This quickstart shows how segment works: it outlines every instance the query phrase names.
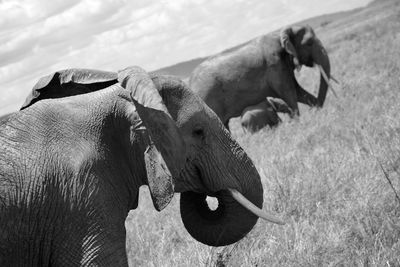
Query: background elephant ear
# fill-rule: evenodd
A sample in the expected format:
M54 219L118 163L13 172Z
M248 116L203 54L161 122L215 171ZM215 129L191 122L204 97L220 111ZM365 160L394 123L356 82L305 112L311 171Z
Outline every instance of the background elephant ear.
M268 97L267 100L271 105L276 112L287 113L289 113L289 115L292 111L286 103L281 99L280 98L276 98Z
M39 80L33 88L31 92L27 97L20 110L24 109L37 102L44 99L59 98L92 92L103 89L117 83L117 73L86 69L65 69L67 70L62 70L41 78Z
M174 192L173 187L173 181L172 177L178 177L181 169L185 161L185 145L182 137L176 125L168 111L157 89L148 74L142 69L138 67L130 67L123 70L118 73L118 80L122 87L130 90L132 99L136 107L138 113L150 135L150 145L145 154L146 167L147 171L149 188L152 195L154 207L159 211L166 206L172 197Z
M298 71L301 67L298 57L297 52L293 44L290 39L290 38L293 34L293 31L291 27L287 27L283 29L282 28L280 35L280 42L282 47L284 48L287 53L293 56L293 62L297 70L298 68Z

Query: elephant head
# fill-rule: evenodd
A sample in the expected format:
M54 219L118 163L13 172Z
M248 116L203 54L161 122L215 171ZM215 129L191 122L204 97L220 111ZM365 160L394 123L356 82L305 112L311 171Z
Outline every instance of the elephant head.
M143 130L148 146L144 153L144 164L147 175L147 181L155 208L160 211L167 205L175 192L181 192L180 207L182 220L189 233L197 240L207 245L218 246L226 245L236 242L245 236L253 227L259 216L275 223L284 224L281 220L261 210L263 202L263 190L259 175L251 160L240 146L231 136L214 112L178 78L172 76L150 75L138 67L130 67L117 74L85 70L67 70L58 73L57 86L46 87L54 80L53 76L39 82L34 91L24 104L25 109L33 103L49 95L53 97L64 97L65 93L55 92L65 90L67 84L69 89L81 86L87 88L80 91L99 90L116 83L127 90L141 121L137 125L144 125ZM218 198L219 204L217 210L211 210L206 203L206 196L212 196ZM137 130L136 125L131 131ZM136 136L134 131L130 136Z
M291 55L293 59L294 68L300 69L302 64L312 68L314 64L318 66L321 73L319 91L317 101L318 101L317 105L321 107L323 106L326 96L327 90L329 86L330 70L330 65L329 58L325 49L320 40L316 36L312 28L308 26L295 26L283 28L280 34L280 39L281 45L289 55Z
M161 76L153 75L146 83L148 88L145 93L149 95L152 90L155 96L150 99L160 98L156 101L166 106L164 114L170 114L176 126L184 148L176 148L175 152L185 151L183 155L169 152L170 148L164 150L164 158L167 164L172 160L177 164L171 166L176 170L172 173L175 192L181 192L181 199L180 204L182 220L189 233L197 240L208 245L218 246L231 244L239 240L249 232L259 217L248 210L252 210L272 222L281 223L279 219L260 214L263 200L263 191L259 175L253 164L241 147L232 138L222 123L213 111L178 78L170 76ZM152 122L159 112L151 108L142 107L139 103L144 101L135 102L138 112L153 139L156 135L164 136L166 129L162 120L169 120L169 115L157 123ZM214 211L209 208L206 201L206 195L216 197L219 202L218 208ZM158 142L162 152L167 142ZM148 96L141 96L141 98L151 98ZM170 142L175 145L180 142Z

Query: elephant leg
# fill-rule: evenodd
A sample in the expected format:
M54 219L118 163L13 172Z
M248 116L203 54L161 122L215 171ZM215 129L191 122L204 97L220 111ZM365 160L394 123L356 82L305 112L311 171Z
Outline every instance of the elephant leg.
M317 106L318 104L317 98L305 90L298 84L297 83L296 90L296 91L298 102L305 104L311 107Z

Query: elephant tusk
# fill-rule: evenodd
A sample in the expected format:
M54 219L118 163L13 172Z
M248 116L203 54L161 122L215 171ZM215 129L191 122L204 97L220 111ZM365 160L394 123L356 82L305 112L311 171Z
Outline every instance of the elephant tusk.
M330 78L332 80L337 84L340 85L340 82L335 78L331 75Z
M228 190L236 201L244 207L259 217L270 222L277 224L284 225L285 223L283 220L273 215L269 214L256 206L235 189L228 188Z
M329 79L326 74L321 65L317 64L315 65L317 65L319 69L321 74L328 86L328 88L330 88L335 97L338 98L338 97L335 91L331 85L329 81Z

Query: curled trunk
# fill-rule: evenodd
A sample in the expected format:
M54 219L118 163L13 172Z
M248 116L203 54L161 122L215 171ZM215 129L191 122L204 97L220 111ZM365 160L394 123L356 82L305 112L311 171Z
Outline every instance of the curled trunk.
M207 194L202 193L186 192L181 193L180 206L182 220L189 233L198 241L211 246L225 246L236 242L243 238L256 224L258 217L238 203L232 196L228 190L220 190L211 196L218 198L218 207L215 211L210 209L206 201ZM262 208L263 202L263 188L258 173L246 155L246 161L250 165L240 167L247 172L246 178L240 180L241 184L241 193L257 207Z
M210 209L206 201L207 195L193 192L186 192L182 193L180 203L182 220L189 233L198 241L211 246L225 246L236 242L243 238L254 226L257 221L258 217L246 209L233 199L228 191L219 191L214 195L218 200L218 207L215 211ZM258 207L262 207L262 195L257 202L253 201Z

